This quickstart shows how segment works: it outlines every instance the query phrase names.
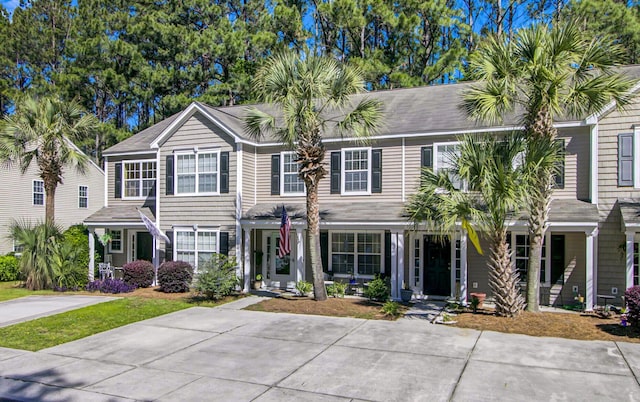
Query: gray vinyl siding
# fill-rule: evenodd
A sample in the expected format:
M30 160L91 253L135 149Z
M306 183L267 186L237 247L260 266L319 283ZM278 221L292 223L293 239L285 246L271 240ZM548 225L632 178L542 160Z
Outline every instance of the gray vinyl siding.
M575 303L573 291L573 286L578 286L580 296L586 296L586 235L583 233L570 233L554 232L551 234L563 234L565 237L565 257L564 284L555 306L568 305Z
M636 98L624 111L613 111L599 121L598 134L598 206L600 217L600 222L598 240L598 294L610 294L612 287L617 287L621 295L625 288L625 258L623 248L625 241L625 235L622 231L621 213L616 201L620 198L640 198L640 190L633 187L618 187L618 135L624 133L633 133L633 126L640 123L640 98ZM634 164L640 163L640 155L634 155Z
M330 169L330 152L339 151L344 148L361 148L382 149L382 192L365 195L343 195L330 193L330 175L328 174L321 181L319 187L319 198L321 202L343 202L348 203L360 201L391 202L402 202L402 144L401 139L377 141L367 145L360 145L350 142L325 144L326 150L324 163L328 173ZM270 179L271 165L271 155L280 153L285 149L281 147L266 147L258 149L257 164L258 179L255 190L257 194L257 203L290 202L304 202L305 196L271 195L271 183Z
M75 224L80 224L87 217L101 208L104 203L104 172L93 164L88 164L85 176L79 173L73 168L64 168L64 182L56 187L55 220L63 229ZM4 254L13 250L13 243L8 237L8 228L14 220L24 220L34 223L45 220L45 205L33 205L33 180L40 180L37 168L34 163L23 176L17 167L0 169L0 181L3 185L4 191L0 191L0 254ZM79 185L88 186L88 203L87 208L78 208L78 189Z
M248 145L243 145L243 154L242 167L243 171L242 192L242 202L243 212L245 212L256 204L257 193L256 184L256 177L260 178L260 182L268 181L270 176L267 172L257 170L256 161L256 155L257 151L256 148Z
M198 225L199 228L205 228L229 232L229 255L235 254L235 218L237 155L234 140L207 119L197 113L190 118L172 135L160 147L160 188L158 193L160 209L160 226L163 231L172 230L176 227ZM196 196L166 195L166 157L173 154L174 150L187 150L192 149L196 146L201 149L219 148L221 152L229 151L229 193L216 195Z
M140 206L144 205L151 206L152 210L155 211L155 200L115 198L115 174L116 176L115 168L117 163L122 163L130 161L141 161L143 160L156 161L156 152L147 154L124 156L109 156L107 160L107 181L108 203L109 206L125 205L131 205ZM121 194L124 196L124 187ZM122 178L124 183L124 172ZM156 173L158 168L156 167Z
M488 298L493 296L492 291L489 286L489 279L487 263L490 253L489 244L485 237L480 234L480 245L484 254L485 255L480 255L470 241L467 241L467 259L468 263L467 267L468 289L468 294L473 293L486 293ZM477 288L473 288L474 282L477 282ZM467 300L471 300L469 296Z

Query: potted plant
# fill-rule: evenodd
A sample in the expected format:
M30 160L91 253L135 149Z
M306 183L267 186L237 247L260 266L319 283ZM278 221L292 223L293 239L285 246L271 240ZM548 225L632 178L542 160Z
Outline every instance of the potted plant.
M401 291L400 289L400 294L402 302L407 303L412 299L413 291L407 283L403 282L403 285Z
M476 310L483 307L483 303L486 298L486 293L470 293L469 295L471 299L470 302L474 313L478 311Z
M263 277L262 274L257 274L254 281L253 282L253 289L256 290L261 289L262 287L262 281Z

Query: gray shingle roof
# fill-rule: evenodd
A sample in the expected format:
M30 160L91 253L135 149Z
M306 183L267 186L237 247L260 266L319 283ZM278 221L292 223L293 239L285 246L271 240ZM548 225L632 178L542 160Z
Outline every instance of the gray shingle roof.
M619 199L618 202L620 209L623 221L623 225L640 225L640 199Z
M85 219L83 223L90 225L93 223L102 223L107 222L115 224L143 224L142 220L138 211L140 210L154 222L155 218L152 209L148 207L140 207L128 205L120 205L118 206L114 206L104 207L94 213Z
M375 98L383 102L385 117L384 127L380 130L379 135L394 135L479 130L492 126L469 119L460 107L463 93L474 83L465 82L460 83L378 91L353 96L354 102L363 97ZM198 103L205 110L238 136L250 140L245 133L243 118L248 107L254 106L260 109L273 113L273 107L263 104L226 107L214 107ZM176 114L107 149L104 154L150 150L150 145L180 114ZM640 64L621 68L629 77L640 78ZM515 113L504 118L503 126L511 126L519 124L519 118ZM324 134L326 138L337 137L337 133L330 131ZM268 143L276 141L272 138L261 138L258 142ZM561 118L557 121L569 121L577 119Z

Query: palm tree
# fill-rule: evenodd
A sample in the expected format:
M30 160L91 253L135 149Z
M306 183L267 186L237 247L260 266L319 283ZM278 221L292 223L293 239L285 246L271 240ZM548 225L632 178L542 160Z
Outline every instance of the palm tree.
M55 251L55 245L59 243L62 239L62 234L60 228L54 223L47 221L33 225L25 221L16 221L11 224L10 231L12 239L18 244L22 245L22 254L19 262L22 273L26 280L26 287L31 290L51 289L54 285L56 274L54 266L51 262Z
M43 181L45 192L45 220L52 223L55 215L55 195L57 186L63 182L64 168L73 165L79 172L84 173L88 159L71 141L79 141L85 138L92 130L97 128L97 121L93 115L85 113L77 102L65 102L53 97L34 98L27 96L17 103L16 114L5 116L0 134L0 160L10 164L17 163L22 173L26 172L34 160L37 165L40 177Z
M521 136L510 135L500 139L490 136L474 136L468 135L463 137L458 154L452 156L453 170L434 172L426 168L422 174L422 182L418 192L410 200L407 209L414 224L425 223L439 233L451 234L461 222L463 228L469 232L469 237L478 249L476 230L489 241L490 256L487 263L489 271L489 283L494 295L497 315L511 317L517 315L524 308L524 300L518 291L519 277L511 261L511 252L507 239L507 219L522 207L526 192L523 183L526 179L527 168L524 156L525 144ZM457 188L455 183L464 183L468 190Z
M299 176L304 181L306 190L307 230L312 268L315 300L326 300L320 247L318 185L327 172L323 164L325 149L322 139L327 131L367 140L382 122L382 105L379 101L363 97L353 98L354 94L364 92L364 82L358 70L341 64L332 59L311 55L304 58L292 53L281 53L269 59L256 75L253 88L260 101L275 105L276 111L272 113L254 107L248 109L245 119L246 130L249 135L256 138L266 135L272 135L296 152Z
M525 135L530 139L539 139L538 146L546 141L545 148L549 148L558 134L553 122L558 116L583 117L602 110L614 100L617 107L623 107L631 100L629 91L636 82L613 70L622 53L622 48L604 37L586 38L576 26L571 23L551 28L544 24L521 29L510 42L503 36L490 36L469 59L469 77L477 81L465 95L462 106L470 117L490 123L500 122L507 113L522 113L521 117ZM553 169L544 164L539 166L537 174L531 174L531 188L537 189L528 199L530 247L527 284L527 311L539 311L539 277L543 242L547 222L553 182Z

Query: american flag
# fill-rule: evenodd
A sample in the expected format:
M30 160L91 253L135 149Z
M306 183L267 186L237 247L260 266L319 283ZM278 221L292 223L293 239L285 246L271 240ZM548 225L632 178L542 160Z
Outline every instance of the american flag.
M280 230L279 250L279 257L283 258L290 253L291 249L290 242L290 231L291 223L286 211L286 210L283 204L282 210L282 214Z

